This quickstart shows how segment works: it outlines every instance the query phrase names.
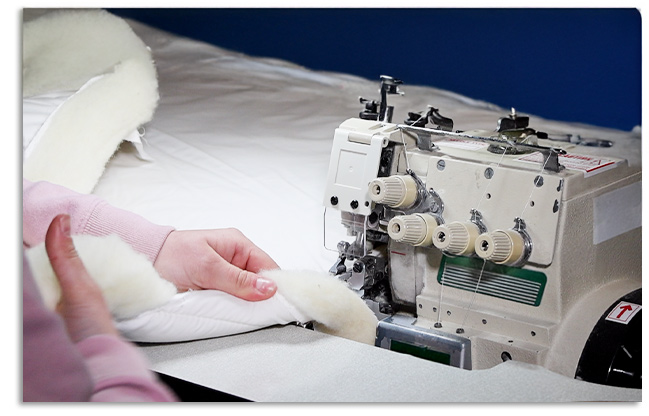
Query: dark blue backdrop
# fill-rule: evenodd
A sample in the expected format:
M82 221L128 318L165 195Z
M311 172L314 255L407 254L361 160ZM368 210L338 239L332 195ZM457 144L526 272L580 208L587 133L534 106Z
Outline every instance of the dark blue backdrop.
M635 9L354 9L226 9L109 9L113 13L138 20L165 30L256 56L277 57L317 70L339 71L378 80L379 75L386 74L402 79L406 85L428 85L453 91L523 112L557 120L574 121L628 130L641 123L641 14Z

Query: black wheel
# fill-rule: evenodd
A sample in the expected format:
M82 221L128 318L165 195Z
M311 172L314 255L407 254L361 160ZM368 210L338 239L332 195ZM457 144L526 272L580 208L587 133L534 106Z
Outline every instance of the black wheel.
M637 305L642 305L642 290L638 289L621 298L608 308L594 327L586 343L576 370L575 378L594 383L619 387L636 388L640 389L642 384L642 325L641 308L627 322L617 322L606 319L622 301ZM619 312L611 314L622 316L625 310L626 306Z

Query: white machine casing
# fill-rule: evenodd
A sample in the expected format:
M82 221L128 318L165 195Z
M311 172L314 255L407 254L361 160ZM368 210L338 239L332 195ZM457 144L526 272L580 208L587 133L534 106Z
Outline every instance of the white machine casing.
M589 342L599 345L593 328L615 324L615 330L628 330L632 319L639 320L641 290L641 166L632 166L614 142L583 143L530 130L513 112L496 131L456 131L444 126L423 127L430 114L416 113L409 124L392 123L386 113L367 115L371 110L343 122L335 131L324 201L325 210L339 210L343 223L355 240L338 246L339 258L331 272L355 285L359 293L381 318L375 345L469 369L487 369L509 359L535 364L569 377L627 387L642 379L637 366L641 359L623 339L607 340L614 355L605 376L589 378L589 364L585 350ZM409 206L390 201L407 200L398 188L380 189L388 177L394 184L399 177L414 178L419 193L417 201ZM606 315L628 315L628 323L605 319ZM620 358L620 347L628 357ZM401 237L410 232L412 239ZM506 121L511 128L501 128Z

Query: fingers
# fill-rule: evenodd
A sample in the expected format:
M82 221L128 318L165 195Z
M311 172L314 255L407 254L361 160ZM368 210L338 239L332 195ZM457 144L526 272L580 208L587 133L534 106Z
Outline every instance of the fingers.
M226 261L226 277L223 290L233 295L249 301L256 301L268 299L274 295L277 289L275 282L258 274L261 270L270 270L279 268L275 261L266 253L249 240L243 233L236 229L228 229L229 240L219 239L219 242L228 241L229 248L233 250L230 256L223 257ZM228 251L213 247L218 254Z
M269 255L255 245L238 230L230 229L174 231L168 236L153 265L162 277L174 283L179 290L193 289L198 290L207 289L220 290L249 301L265 300L273 296L277 290L276 283L259 275L260 271L280 268Z
M238 229L231 228L229 229L221 230L218 235L213 235L213 239L210 243L213 249L232 264L242 269L257 273L262 270L270 270L279 268L276 262L265 252L250 240Z
M62 287L62 291L66 292L66 288L82 279L85 280L89 279L87 272L81 260L78 255L70 234L70 218L66 215L58 215L51 223L46 234L45 243L47 254L53 269Z
M244 236L243 238L245 238L250 247L250 253L248 257L247 270L257 273L262 270L269 270L278 269L279 267L275 261L265 252L258 247Z
M255 246L252 251L247 265L247 269L255 273L257 273L263 270L272 270L280 268L278 264L266 253L260 249Z
M74 343L94 335L107 334L118 336L118 332L113 323L111 314L104 299L100 288L90 276L77 253L72 239L70 235L70 220L68 215L59 215L51 223L46 234L45 243L46 251L52 267L61 287L61 298L57 307L57 311L63 319L69 336Z
M231 264L227 264L226 269L226 278L222 283L223 286L221 290L243 299L250 301L256 301L265 300L273 296L277 292L277 287L275 282L267 278L258 275L249 271L243 270Z

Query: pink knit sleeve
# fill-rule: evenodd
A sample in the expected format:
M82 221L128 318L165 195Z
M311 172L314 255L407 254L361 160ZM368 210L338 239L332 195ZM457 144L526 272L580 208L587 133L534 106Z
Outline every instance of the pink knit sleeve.
M46 232L53 218L60 214L69 214L71 218L71 234L85 234L99 236L116 234L129 244L137 251L146 255L153 263L168 235L175 228L168 226L161 226L152 223L140 216L131 212L113 207L101 198L94 195L80 194L61 186L46 182L33 182L23 179L23 243L25 247L31 247L44 241Z
M148 363L138 350L128 343L112 335L97 335L85 339L76 344L78 350L85 359L86 364L94 383L94 390L90 401L103 402L163 402L176 401L176 398L170 390L158 380L154 373L148 370Z

